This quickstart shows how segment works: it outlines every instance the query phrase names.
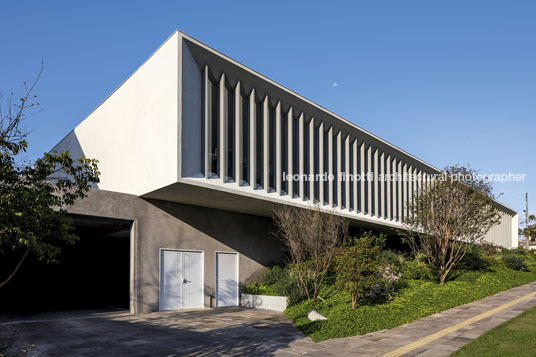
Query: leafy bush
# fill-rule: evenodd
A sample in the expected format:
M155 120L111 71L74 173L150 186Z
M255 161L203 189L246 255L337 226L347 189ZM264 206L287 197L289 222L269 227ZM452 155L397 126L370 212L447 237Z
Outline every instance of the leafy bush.
M421 261L415 260L407 260L402 263L401 270L402 278L410 280L423 280L432 279L433 275L429 266L425 263Z
M295 267L292 265L285 267L275 266L268 267L260 280L260 283L254 283L249 285L244 289L244 293L248 294L280 296L287 296L288 306L293 305L307 298L307 294L303 290L298 282L298 278L294 271ZM312 285L308 287L312 290Z
M276 284L277 283L281 280L289 278L288 277L288 272L283 268L277 265L273 265L275 266L270 266L268 267L263 275L260 280L260 283L267 286Z
M499 252L499 248L492 243L484 242L480 245L483 254L485 255L483 256L489 256L495 254Z
M478 271L481 270L485 270L489 269L489 264L484 258L483 249L481 245L475 244L467 250L465 255L460 262L455 268L459 270L461 269Z
M390 300L394 297L396 292L398 283L401 278L401 274L394 271L394 269L389 266L380 268L376 277L375 283L371 287L371 289L369 293L369 297L375 300L383 301Z
M326 339L359 335L394 327L491 295L504 290L536 280L536 272L532 271L527 272L504 269L497 269L488 271L461 271L454 280L446 282L443 287L434 281L411 280L407 281L407 286L399 290L393 299L385 303L380 304L362 305L352 310L350 296L347 292L331 288L331 294L324 293L323 298L327 301L314 303L305 301L290 307L285 312L286 316L290 318L300 330L307 334L316 342ZM306 316L312 309L316 309L320 313L328 318L320 322L311 322Z
M307 295L302 288L298 283L298 277L294 274L290 273L286 279L279 280L274 286L278 296L287 296L287 301L289 306L294 305L302 301L307 299ZM311 284L308 284L309 289L313 289L312 288Z
M402 265L404 261L404 258L399 254L394 251L388 249L382 251L382 258L386 264L392 268L396 271L399 272Z
M267 286L257 283L252 283L244 288L243 292L244 294L263 295L277 296L278 295L277 291L274 286Z
M381 265L381 247L375 244L375 239L369 236L365 236L355 241L352 246L344 248L336 258L336 282L339 287L350 294L352 302L352 308L355 309L358 301L368 298L370 295L372 287L376 282L378 278L378 271Z
M489 267L502 268L506 267L500 255L494 254L492 255L484 255L483 259L486 260L487 263Z
M522 255L520 256L525 256L529 254L529 251L522 247L516 247L518 248L513 248L504 252L507 254L509 253L513 254Z
M523 258L518 255L510 253L511 254L503 254L501 258L507 268L520 271L527 271L528 269L526 264Z

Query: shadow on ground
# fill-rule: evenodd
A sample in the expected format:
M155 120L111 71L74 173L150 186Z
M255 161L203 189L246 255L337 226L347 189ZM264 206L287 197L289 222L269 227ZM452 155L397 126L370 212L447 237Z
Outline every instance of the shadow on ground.
M291 342L305 337L282 314L269 311L238 308L213 309L167 312L139 315L131 315L125 312L116 313L98 313L69 317L64 314L58 317L42 315L33 320L28 316L23 320L0 321L0 339L6 339L15 334L18 339L17 344L21 346L34 345L39 356L77 356L82 355L117 356L224 355L274 355L277 351L287 348Z

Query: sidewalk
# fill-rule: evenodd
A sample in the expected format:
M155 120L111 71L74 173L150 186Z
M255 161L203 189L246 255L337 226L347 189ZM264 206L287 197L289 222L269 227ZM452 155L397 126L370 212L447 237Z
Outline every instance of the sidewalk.
M384 330L359 336L328 340L317 343L310 341L300 340L291 342L288 348L278 351L277 355L294 355L298 354L312 356L423 356L435 357L447 356L482 334L505 321L509 320L524 311L536 305L536 281L463 305L412 322L389 330Z

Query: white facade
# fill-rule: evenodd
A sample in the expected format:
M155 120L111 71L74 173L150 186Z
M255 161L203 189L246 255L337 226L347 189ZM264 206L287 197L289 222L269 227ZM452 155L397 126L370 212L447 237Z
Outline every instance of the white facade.
M430 165L186 35L177 31L126 81L55 148L97 158L102 175L99 188L142 196L259 215L270 216L273 204L288 204L307 207L314 201L349 218L354 225L364 224L377 227L402 228L401 221L408 213L406 203L419 188L428 184L424 176L441 172ZM517 212L497 202L502 214L501 224L490 231L486 240L508 247L517 246ZM334 175L334 181L301 181L292 183L284 179L283 173L294 175ZM379 181L380 174L411 174L420 179ZM373 172L371 179L357 181L342 180L340 173L361 174Z

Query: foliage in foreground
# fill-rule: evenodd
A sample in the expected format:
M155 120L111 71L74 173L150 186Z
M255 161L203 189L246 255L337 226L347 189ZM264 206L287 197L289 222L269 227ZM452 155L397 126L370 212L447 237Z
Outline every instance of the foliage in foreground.
M486 234L492 227L500 222L500 215L493 202L494 197L491 182L481 179L477 179L477 172L469 168L453 166L444 168L444 175L434 179L430 185L424 185L411 199L407 204L407 208L410 213L404 217L403 222L405 229L406 240L415 253L420 253L424 255L438 277L440 284L444 284L451 272L464 257L467 251L477 243L481 243Z
M451 355L452 357L465 356L496 356L498 357L510 355L515 351L514 356L534 356L536 349L536 340L534 337L536 334L536 306L531 309L524 312L513 319L503 323L491 330L480 336Z
M67 213L65 208L84 198L91 185L99 182L99 173L96 160L83 157L74 160L68 152L54 153L45 153L33 162L18 162L20 155L25 153L28 146L27 133L21 129L21 124L28 116L27 111L38 104L33 102L36 96L31 93L37 81L28 88L25 83L25 94L17 101L11 95L5 105L0 96L0 271L0 288L11 280L29 255L46 263L56 263L61 244L73 244L79 239L74 233L74 224L72 219ZM11 266L9 259L17 262Z
M315 342L331 338L352 336L395 327L413 320L449 309L496 293L517 286L536 280L536 275L534 271L526 272L497 267L487 271L465 271L458 275L455 280L446 282L443 286L433 281L411 280L407 281L407 286L401 289L393 300L382 304L359 305L355 310L351 308L351 296L347 293L341 292L333 287L325 287L321 293L326 302L302 302L287 309L285 313L296 325L300 330L309 335ZM314 308L329 319L325 321L310 321L306 315Z
M274 222L277 228L277 233L290 255L293 277L297 278L296 282L306 296L308 300L316 300L320 289L331 266L338 249L346 239L348 232L348 219L340 216L329 210L323 209L320 205L316 204L307 209L293 207L284 205L275 209L273 213Z

